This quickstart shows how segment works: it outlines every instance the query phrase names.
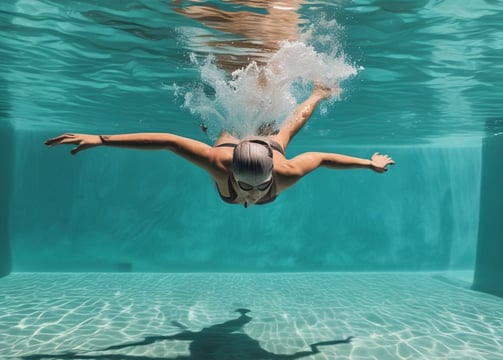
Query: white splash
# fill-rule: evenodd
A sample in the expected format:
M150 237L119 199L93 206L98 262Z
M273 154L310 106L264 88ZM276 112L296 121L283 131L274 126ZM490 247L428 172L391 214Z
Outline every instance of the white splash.
M229 75L215 64L215 58L211 55L201 64L193 55L192 60L200 70L201 82L196 86L186 91L184 95L184 107L199 117L207 127L210 138L215 139L223 129L240 137L255 134L261 125L272 123L277 127L290 115L301 102L307 98L314 82L322 82L329 86L335 86L357 73L357 69L346 61L343 51L333 42L328 53L317 51L307 42L314 37L312 28L302 36L302 41L283 42L279 50L271 56L265 65L259 66L254 61L244 68L235 71Z

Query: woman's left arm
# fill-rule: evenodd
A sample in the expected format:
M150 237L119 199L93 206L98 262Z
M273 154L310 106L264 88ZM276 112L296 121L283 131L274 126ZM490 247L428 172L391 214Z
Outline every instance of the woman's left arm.
M371 159L367 159L332 153L308 152L300 155L288 161L288 166L290 169L291 176L297 180L320 167L326 167L334 169L345 169L364 168L374 170L375 172L382 173L387 171L389 165L393 165L396 163L387 155L382 155L376 152L372 155Z

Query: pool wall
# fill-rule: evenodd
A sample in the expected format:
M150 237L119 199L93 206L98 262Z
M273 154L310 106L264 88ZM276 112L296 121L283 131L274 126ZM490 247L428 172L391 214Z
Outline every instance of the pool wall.
M10 205L10 201L12 189L13 163L14 153L13 130L10 124L3 119L2 112L3 111L0 107L0 162L1 166L0 177L0 277L4 276L10 273L11 269L11 254L9 232Z
M473 288L477 290L488 292L503 297L503 194L503 168L502 164L503 144L503 134L496 136L492 136L485 139L483 144L482 159L482 183L480 199L480 227L478 235L478 241L475 272Z
M309 175L271 204L247 208L223 203L219 198L211 179L201 170L168 152L102 148L71 156L68 148L46 148L42 142L56 132L16 131L15 175L11 221L13 264L14 271L224 271L235 272L258 271L377 271L473 269L478 228L480 175L480 147L364 147L311 146L307 148L293 145L288 150L289 157L306 150L329 151L367 157L377 150L392 155L398 164L383 175L367 170L338 171L323 169Z

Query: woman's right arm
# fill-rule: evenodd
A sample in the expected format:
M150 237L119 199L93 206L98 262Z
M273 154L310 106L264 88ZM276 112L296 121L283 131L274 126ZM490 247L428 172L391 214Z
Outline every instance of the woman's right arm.
M108 135L73 134L68 133L48 140L44 144L51 146L73 144L77 146L71 150L71 154L74 155L84 150L99 146L107 146L146 150L160 150L165 149L173 152L198 166L208 170L211 174L215 170L212 164L213 151L212 147L202 142L188 138L168 133L140 133Z
M279 142L285 150L291 140L300 130L311 117L316 107L321 100L336 96L338 96L341 91L339 87L330 88L320 83L315 83L312 94L301 104L297 108L291 116L292 117L287 118L281 126L277 135L272 136L273 139Z

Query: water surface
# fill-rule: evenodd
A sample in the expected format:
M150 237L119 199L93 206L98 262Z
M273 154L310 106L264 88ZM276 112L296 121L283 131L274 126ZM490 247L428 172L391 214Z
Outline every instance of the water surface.
M8 109L9 119L18 129L63 129L71 131L102 131L117 132L154 130L174 132L204 138L199 132L200 116L191 114L190 109L181 108L185 99L176 96L176 85L185 88L201 83L200 67L191 60L194 54L201 58L209 54L230 52L227 43L238 41L248 44L246 49L233 55L259 53L263 44L243 39L182 15L179 10L198 4L159 1L143 2L40 1L36 3L21 0L4 2L0 6L2 56L0 74L4 108ZM376 0L329 3L312 1L296 2L297 26L301 34L314 34L306 43L315 47L318 53L331 57L336 47L346 63L359 71L343 83L344 92L340 101L325 108L298 141L307 144L315 142L408 144L478 142L483 135L502 132L502 119L499 101L503 94L502 56L503 42L501 4L497 1L469 1L460 6L458 1L411 1L405 2ZM269 14L263 2L215 2L208 3L215 8L234 13L246 11L258 15Z

